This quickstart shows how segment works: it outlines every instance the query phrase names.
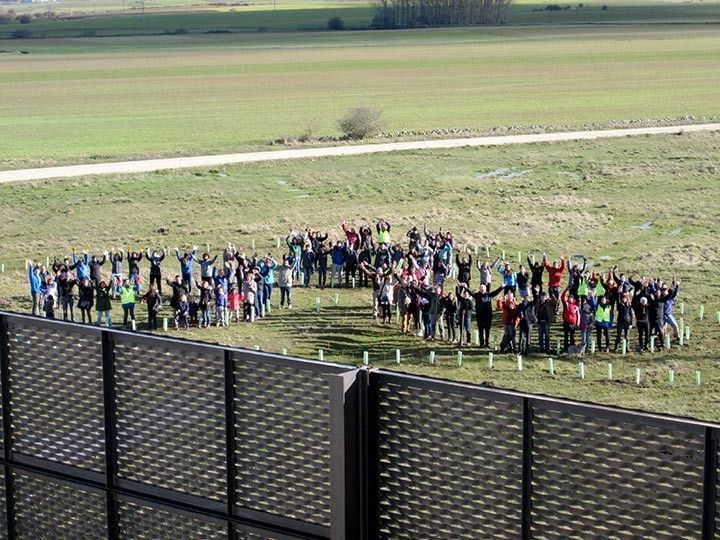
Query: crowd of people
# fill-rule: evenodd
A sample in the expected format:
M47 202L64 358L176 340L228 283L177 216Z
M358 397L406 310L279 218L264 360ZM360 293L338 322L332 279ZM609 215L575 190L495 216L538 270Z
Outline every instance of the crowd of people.
M461 346L470 345L474 318L480 348L490 348L494 313L499 311L503 333L499 350L528 354L535 339L539 352L550 352L553 323L562 323L562 350L585 354L594 337L598 350L618 350L622 343L629 347L630 329L635 328L638 350L649 350L651 338L663 340L666 331L678 336L679 329L672 310L681 282L674 276L669 284L658 278L634 278L613 268L603 274L590 267L582 255L550 261L545 253L534 250L527 258L527 266L504 260L481 260L469 249L459 250L451 231L410 228L401 241L391 239L392 224L385 219L355 228L343 222L334 240L317 230L290 231L285 240L288 249L278 261L273 254L247 254L232 244L213 256L208 249L199 256L197 245L188 251L173 250L180 271L168 280L163 269L171 250L116 250L95 254L73 252L49 266L27 260L33 314L54 318L60 309L64 320L76 321L76 307L83 323L112 326L112 302L118 300L123 309L123 325L134 322L137 302L147 305L148 326L152 331L158 328L158 311L168 302L176 328L226 326L234 322L254 322L270 313L274 289L280 288L278 308L292 309L293 287L368 288L371 292L372 316L378 324L391 325L394 313L401 332L431 340L442 340ZM145 260L149 267L149 289L144 292L141 265Z

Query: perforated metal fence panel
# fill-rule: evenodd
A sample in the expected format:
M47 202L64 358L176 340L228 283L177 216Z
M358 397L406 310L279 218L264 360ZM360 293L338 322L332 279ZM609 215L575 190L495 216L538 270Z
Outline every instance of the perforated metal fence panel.
M19 540L98 540L107 538L107 527L105 503L105 496L101 491L77 487L67 483L48 478L17 472L14 473L15 499L16 535Z
M6 506L7 502L6 498L5 477L5 471L4 467L0 466L0 540L4 540L7 536L7 517Z
M379 533L382 538L520 538L521 528L523 409L521 398L513 401L488 400L479 392L464 392L449 384L423 384L418 380L407 380L387 374L378 376L378 477Z
M532 509L532 536L539 538L603 538L612 539L647 538L660 539L699 538L702 528L704 443L703 430L666 424L662 426L648 423L641 418L634 422L622 418L610 419L601 417L589 410L587 414L563 412L538 404L534 410Z
M118 471L120 478L218 501L226 500L226 455L224 377L224 356L222 350L117 334L115 341L115 375L117 407Z
M101 472L104 468L104 441L102 363L100 332L76 326L59 326L44 324L39 321L11 319L8 324L9 335L8 348L13 419L14 450L19 453L85 469Z
M125 539L144 540L227 540L227 526L224 522L203 520L188 514L180 513L149 506L136 502L121 500L119 504L119 538Z
M234 359L237 474L236 478L237 506L330 527L330 460L329 385L325 376L317 371L274 365L265 361L257 361L248 355Z
M368 370L113 330L104 330L0 312L0 390L4 444L0 453L0 539L163 539L310 540L451 539L713 539L720 525L720 427L716 425L376 370Z

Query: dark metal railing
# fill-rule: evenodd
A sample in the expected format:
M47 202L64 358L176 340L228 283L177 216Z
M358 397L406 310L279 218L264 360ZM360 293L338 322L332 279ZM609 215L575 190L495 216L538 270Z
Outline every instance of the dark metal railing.
M714 538L717 525L718 445L719 425L381 370L307 360L131 332L77 325L0 311L0 389L2 393L2 471L0 517L6 538L40 538L51 530L53 538L130 538L140 530L157 538L265 538L350 539L399 538L587 538L591 537Z

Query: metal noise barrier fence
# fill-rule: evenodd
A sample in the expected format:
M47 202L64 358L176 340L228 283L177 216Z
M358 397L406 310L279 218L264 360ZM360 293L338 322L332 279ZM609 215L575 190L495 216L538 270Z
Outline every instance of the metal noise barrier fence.
M714 538L717 527L718 437L720 426L383 371L312 361L153 336L57 322L0 312L0 377L2 396L0 489L0 538L17 539L321 539L419 539Z

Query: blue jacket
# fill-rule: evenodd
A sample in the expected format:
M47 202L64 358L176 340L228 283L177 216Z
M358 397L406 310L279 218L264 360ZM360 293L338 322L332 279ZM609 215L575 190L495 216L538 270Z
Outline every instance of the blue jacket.
M86 254L79 260L74 253L72 259L76 270L78 281L82 281L84 279L89 279L90 275L90 268L88 260L88 255Z
M41 277L34 272L34 268L32 265L28 265L28 275L30 286L31 294L37 294L41 293L42 281Z
M334 246L331 253L332 263L335 265L344 265L345 261L345 247L340 247Z
M274 271L277 265L274 261L269 265L263 261L261 261L260 265L260 272L263 277L265 284L272 285L275 283Z
M176 256L181 266L181 274L186 275L192 275L193 271L193 266L194 258L197 250L193 250L190 257L185 262L179 252L176 252Z
M229 282L228 277L224 272L221 272L214 268L213 275L214 286L216 290L218 286L222 286L227 295Z
M498 272L503 278L503 285L505 286L516 287L516 273L512 271L509 275L505 273L505 271L503 267L498 268Z

